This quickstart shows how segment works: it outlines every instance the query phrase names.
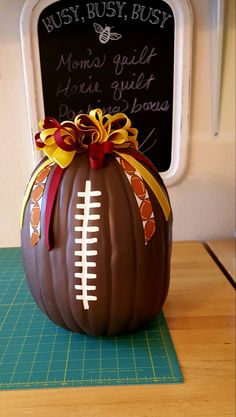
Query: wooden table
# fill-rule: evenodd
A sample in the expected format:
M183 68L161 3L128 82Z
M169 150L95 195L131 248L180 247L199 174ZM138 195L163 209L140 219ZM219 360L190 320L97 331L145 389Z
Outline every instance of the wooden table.
M5 417L11 416L58 417L97 417L101 416L116 417L227 417L234 417L234 290L202 245L197 242L179 242L174 244L172 262L172 275L170 292L164 310L184 375L185 380L184 384L178 385L120 386L111 387L48 389L17 391L0 391L0 414Z
M236 284L236 273L235 264L236 248L235 239L225 239L223 240L210 240L206 242L209 251L219 265L229 276Z

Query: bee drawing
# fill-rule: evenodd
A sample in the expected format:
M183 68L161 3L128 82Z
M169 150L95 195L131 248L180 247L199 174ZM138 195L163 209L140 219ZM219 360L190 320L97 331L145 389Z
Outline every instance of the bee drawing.
M111 32L112 27L106 26L103 28L100 24L96 23L93 24L96 33L99 33L99 39L100 43L105 44L110 40L117 40L121 38L122 36L123 35L113 32Z

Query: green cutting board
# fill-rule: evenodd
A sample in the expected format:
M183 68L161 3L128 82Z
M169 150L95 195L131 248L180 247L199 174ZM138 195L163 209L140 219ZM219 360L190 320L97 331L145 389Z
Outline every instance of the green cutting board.
M38 308L32 298L25 279L19 248L0 249L0 389L9 389L76 386L137 384L180 383L184 381L163 313L161 313L144 329L131 334L117 337L92 337L73 333L62 329L52 323Z

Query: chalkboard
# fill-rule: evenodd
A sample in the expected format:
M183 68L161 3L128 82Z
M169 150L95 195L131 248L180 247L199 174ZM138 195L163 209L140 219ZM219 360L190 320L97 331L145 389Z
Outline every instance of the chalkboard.
M126 2L114 1L102 1L94 2L82 0L62 0L46 7L39 16L38 25L38 34L45 114L53 116L60 121L73 119L78 113L88 113L91 109L99 107L106 113L124 112L130 117L133 126L139 129L138 137L140 150L148 156L161 172L167 171L171 163L172 134L174 42L175 24L173 12L170 6L161 0L130 0Z
M182 177L187 166L189 135L189 116L192 34L192 14L189 0L136 0L114 1L64 0L26 0L22 12L20 25L26 93L32 151L35 165L41 157L34 149L34 135L38 128L38 120L50 115L60 120L71 119L78 113L87 113L90 109L99 107L109 113L124 112L129 116L134 127L138 127L140 150L146 154L158 168L167 186L174 184Z

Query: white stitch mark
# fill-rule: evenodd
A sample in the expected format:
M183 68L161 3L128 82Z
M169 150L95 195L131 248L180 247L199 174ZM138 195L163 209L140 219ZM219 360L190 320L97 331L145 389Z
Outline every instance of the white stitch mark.
M87 266L90 267L95 267L96 265L96 263L94 262L87 262ZM75 266L78 267L83 267L83 262L79 261L80 262L75 262Z
M97 243L97 238L87 238L86 240L87 244L90 244ZM76 243L82 243L82 238L77 239L76 237L75 242Z
M100 196L101 194L101 192L99 191L91 191L91 189L90 187L89 196L89 197L96 196ZM77 196L80 197L84 197L86 201L87 194L88 190L85 189L85 192L77 192ZM86 202L85 203L84 203L86 207L89 206L90 202L90 200L88 200L86 205ZM89 180L86 181L86 187L88 182L89 183L91 187L91 181Z
M95 256L97 255L97 251L95 250L87 250L86 252L86 256ZM83 257L84 253L83 249L80 251L76 251L74 252L75 256L79 256ZM85 242L86 244L86 241ZM83 243L82 244L83 246Z
M96 288L96 286L94 285L87 285L87 290L95 290ZM83 287L80 283L79 285L75 285L75 289L82 290L83 290Z
M92 208L97 208L101 207L101 203L97 202L94 202L90 203L89 207ZM80 204L76 204L76 208L83 209L84 209L85 205L84 203L78 203Z
M97 297L95 296L87 295L86 298L87 301L96 301L97 299ZM78 300L82 300L84 305L84 295L76 295L76 299ZM86 309L89 309L89 305L88 308Z
M96 291L96 285L87 285L87 280L92 279L96 279L97 275L92 273L88 273L88 267L96 267L96 262L91 262L87 260L88 257L93 256L97 256L97 250L89 250L87 245L93 244L97 242L97 238L87 238L87 232L94 233L99 231L99 227L95 226L88 226L89 221L100 220L100 214L91 214L90 211L91 208L97 208L101 207L101 203L97 202L90 202L91 197L96 197L101 195L101 191L91 191L91 181L87 179L85 186L85 192L78 192L77 195L80 198L85 198L83 203L76 204L76 208L84 210L82 214L75 214L75 220L82 220L82 226L75 226L74 230L81 233L81 237L75 238L75 243L81 245L80 250L76 250L73 255L81 257L81 261L73 263L77 267L81 267L81 272L74 272L74 279L81 279L81 284L75 285L75 289L82 291L82 294L76 296L76 300L82 300L84 309L89 309L89 305L88 301L96 301L98 297L88 294L88 291Z
M88 215L88 220L96 220L100 219L100 215L93 214L89 214L91 215ZM85 218L83 214L76 214L75 217L76 220L84 220L84 218Z
M96 226L88 226L87 229L88 232L96 232L100 229ZM82 226L78 226L77 228L77 225L74 229L74 230L80 232L81 230L81 232L83 231L83 227Z
M97 278L97 274L89 273L87 273L87 279L95 279ZM76 278L82 278L83 274L82 276L82 273L75 273L74 276Z

